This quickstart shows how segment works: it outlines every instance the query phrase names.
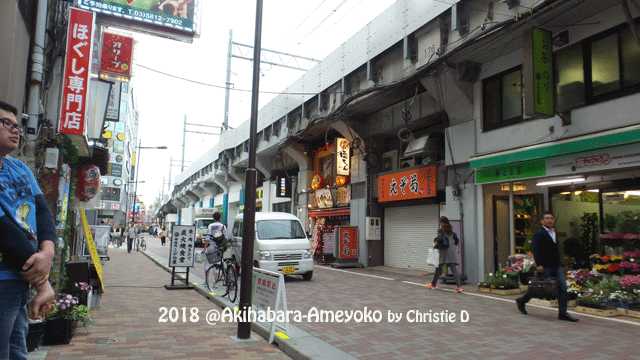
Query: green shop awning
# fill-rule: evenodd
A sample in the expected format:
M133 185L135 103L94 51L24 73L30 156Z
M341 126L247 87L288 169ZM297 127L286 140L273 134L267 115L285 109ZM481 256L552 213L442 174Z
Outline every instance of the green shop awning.
M502 152L474 157L470 159L470 166L475 169L487 168L517 163L522 163L534 165L526 168L537 168L539 174L540 165L537 160L577 153L640 142L640 125L632 126L569 139L534 145Z

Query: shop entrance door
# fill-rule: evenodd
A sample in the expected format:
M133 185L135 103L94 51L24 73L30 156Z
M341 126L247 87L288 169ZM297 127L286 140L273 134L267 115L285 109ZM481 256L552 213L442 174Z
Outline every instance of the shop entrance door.
M494 196L493 204L494 220L494 242L493 246L494 262L494 271L499 269L499 265L507 260L511 252L510 239L510 227L509 204L509 196Z

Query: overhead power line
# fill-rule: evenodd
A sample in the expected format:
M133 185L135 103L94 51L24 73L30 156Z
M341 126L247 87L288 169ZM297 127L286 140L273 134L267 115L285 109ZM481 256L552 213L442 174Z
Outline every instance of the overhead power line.
M196 84L203 86L221 89L228 89L234 91L242 92L246 92L250 93L253 90L247 89L238 88L217 84L209 83L191 79L176 75L166 72L138 63L133 64L137 66L146 70L166 76L172 78ZM260 93L268 94L283 95L297 95L301 96L306 95L316 95L318 92L289 92L267 91L260 91Z
M296 26L295 30L297 30L305 24L316 12L321 6L325 4L328 0L322 0L303 20Z

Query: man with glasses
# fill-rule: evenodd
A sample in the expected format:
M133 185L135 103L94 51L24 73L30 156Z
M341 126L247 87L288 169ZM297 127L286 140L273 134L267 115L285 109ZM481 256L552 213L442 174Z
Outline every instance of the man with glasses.
M37 289L37 294L30 302L30 317L39 319L47 310L55 295L49 283L48 278L54 253L55 226L52 215L47 206L45 199L31 170L22 162L8 155L19 147L22 129L17 119L18 112L16 108L0 100L0 359L27 359L26 339L28 330L28 321L27 306L30 285Z

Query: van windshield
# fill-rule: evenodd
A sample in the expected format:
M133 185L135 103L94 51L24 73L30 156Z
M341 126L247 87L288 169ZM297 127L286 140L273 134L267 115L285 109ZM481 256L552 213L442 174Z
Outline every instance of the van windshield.
M258 239L263 240L286 239L296 239L307 238L299 222L295 220L263 220L256 223Z

